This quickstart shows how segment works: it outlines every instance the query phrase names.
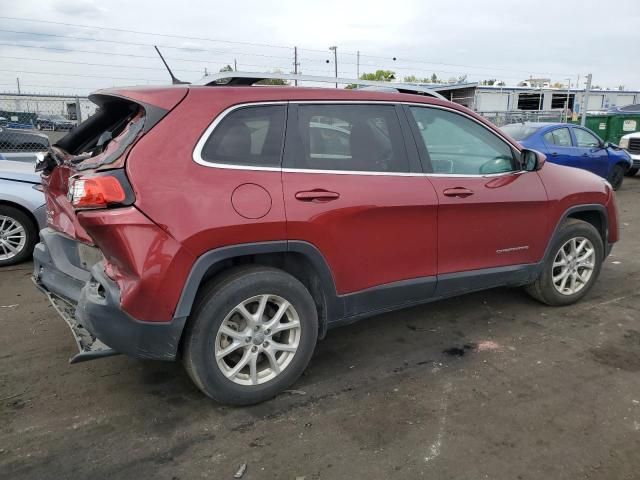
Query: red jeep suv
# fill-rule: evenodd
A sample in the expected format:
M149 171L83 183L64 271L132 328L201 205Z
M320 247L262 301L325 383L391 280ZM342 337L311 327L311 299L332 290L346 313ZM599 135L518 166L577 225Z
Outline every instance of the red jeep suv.
M310 361L317 340L330 329L375 314L492 287L523 285L534 298L552 306L575 303L591 289L618 233L614 195L609 183L586 171L546 163L543 155L526 149L471 111L448 101L413 94L316 88L182 85L161 88L125 88L100 91L91 96L99 111L64 137L39 163L47 204L47 223L34 253L34 280L71 327L81 352L71 362L122 353L142 359L181 360L196 385L209 397L228 404L251 404L270 398L296 381Z

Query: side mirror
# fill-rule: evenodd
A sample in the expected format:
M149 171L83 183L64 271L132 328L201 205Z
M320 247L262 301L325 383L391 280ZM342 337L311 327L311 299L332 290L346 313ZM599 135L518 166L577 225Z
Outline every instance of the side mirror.
M528 149L522 149L520 158L523 170L528 171L535 171L540 170L546 161L546 156L540 152L534 150Z

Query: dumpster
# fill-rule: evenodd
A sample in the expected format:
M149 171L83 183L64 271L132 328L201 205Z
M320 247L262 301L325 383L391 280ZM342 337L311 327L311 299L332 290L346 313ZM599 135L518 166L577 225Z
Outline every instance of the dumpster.
M604 114L592 114L587 116L585 126L593 131L606 142L610 142L617 145L620 141L621 137L627 134L640 131L640 112L630 112L617 111ZM578 120L571 123L580 124L580 117Z

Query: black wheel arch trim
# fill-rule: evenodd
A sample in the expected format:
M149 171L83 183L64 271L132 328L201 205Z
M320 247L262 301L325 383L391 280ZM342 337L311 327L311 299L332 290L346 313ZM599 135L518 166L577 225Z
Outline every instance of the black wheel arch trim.
M610 251L608 237L609 239L609 219L607 210L605 206L601 204L582 204L572 206L565 210L557 222L547 244L543 258L543 260L547 258L550 253L551 247L554 241L557 236L562 225L572 214L583 212L596 212L600 215L603 231L598 232L601 234L606 257Z
M223 247L209 251L198 257L189 274L174 313L174 318L180 318L189 316L199 288L208 271L217 264L226 260L242 256L277 253L298 253L303 255L312 265L317 273L325 293L327 306L327 318L334 318L334 316L342 314L342 303L337 294L333 276L326 260L319 250L309 242L292 240L281 240L241 244Z

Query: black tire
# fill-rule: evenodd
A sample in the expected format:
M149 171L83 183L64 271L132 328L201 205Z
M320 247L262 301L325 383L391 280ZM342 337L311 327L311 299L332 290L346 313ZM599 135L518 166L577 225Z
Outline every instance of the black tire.
M8 253L1 245L0 248L0 267L8 266L16 264L26 260L30 258L33 252L34 247L38 239L38 231L34 221L30 218L28 214L21 210L12 206L6 205L0 205L0 217L7 217L20 224L23 228L26 236L24 244L17 254L15 254L9 258L1 258ZM0 220L0 226L2 226L2 220ZM0 239L0 244L3 242Z
M640 169L640 168L630 168L626 173L625 175L631 177L635 176L638 172Z
M612 186L613 190L618 190L622 185L625 174L625 169L621 164L616 164L612 169L609 175L608 179L607 179Z
M555 306L569 305L578 301L592 288L600 273L604 256L604 250L602 238L594 226L578 219L569 219L561 226L559 231L553 240L547 256L544 260L543 268L537 280L532 284L525 287L526 291L535 299L548 305ZM553 263L562 246L571 239L583 236L592 243L595 251L594 266L592 274L584 287L575 293L570 295L560 293L553 284Z
M318 322L316 306L309 292L301 282L287 273L271 267L255 266L238 268L209 282L198 296L197 304L188 322L183 343L182 356L183 363L190 377L203 393L221 403L233 405L250 405L270 399L295 382L302 374L309 362L314 351L318 333ZM229 379L223 372L216 360L215 351L218 332L225 319L238 305L255 296L268 294L278 296L288 301L296 312L300 322L300 334L298 346L290 361L276 377L255 385L240 385ZM262 354L262 361L266 361L266 357Z

